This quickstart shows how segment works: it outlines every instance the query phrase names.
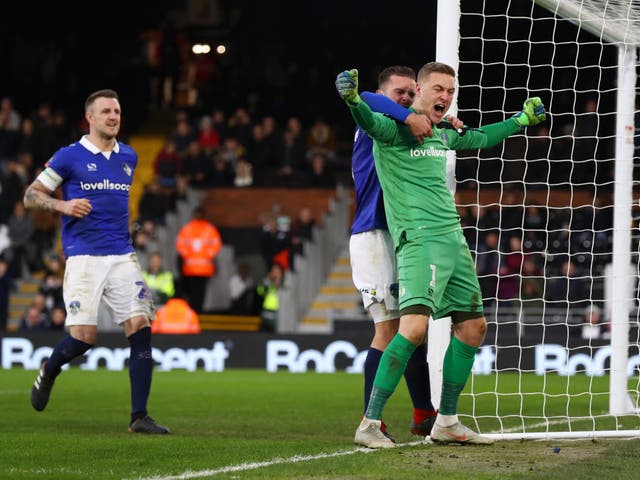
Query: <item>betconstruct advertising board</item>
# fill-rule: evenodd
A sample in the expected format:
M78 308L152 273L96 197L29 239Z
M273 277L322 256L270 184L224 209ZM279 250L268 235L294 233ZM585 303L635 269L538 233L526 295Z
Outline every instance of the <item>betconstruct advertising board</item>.
M189 371L200 370L218 372L232 368L265 369L270 372L278 371L331 373L337 371L362 374L370 338L363 336L307 335L278 335L258 333L208 332L197 335L154 335L153 340L153 355L156 371L184 370ZM571 375L579 372L595 376L604 375L609 367L611 347L605 343L597 347L566 346L559 344L533 344L516 346L485 345L475 355L474 374L490 374L496 370L512 369L533 371L540 375L546 372L556 372L562 375ZM0 369L16 368L37 370L42 360L50 355L53 347L60 338L60 334L15 332L0 336ZM98 369L121 370L127 368L129 353L128 343L122 334L101 333L97 344L82 357L74 361L73 365L86 370ZM637 347L632 347L629 352L628 370L630 374L637 370L640 360Z

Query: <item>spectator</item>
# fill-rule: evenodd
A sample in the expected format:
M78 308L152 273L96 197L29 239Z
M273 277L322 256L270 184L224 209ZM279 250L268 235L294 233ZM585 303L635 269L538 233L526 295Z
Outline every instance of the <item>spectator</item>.
M140 198L138 206L138 222L143 223L148 220L160 225L164 225L165 221L165 215L169 209L169 200L168 196L163 190L160 182L156 179L145 185L142 196Z
M236 175L232 167L219 152L215 157L209 185L211 187L230 187L234 185ZM239 165L243 160L238 160Z
M280 143L280 151L278 155L280 159L278 175L289 178L299 176L304 169L306 149L304 140L302 137L302 129L300 121L297 117L293 116L287 122L287 126L282 135L282 140Z
M0 223L0 256L5 257L3 256L10 254L9 249L11 245L11 240L9 234L9 229L7 225Z
M46 308L51 311L56 307L64 307L63 292L63 278L59 275L51 271L45 273L39 287L39 293L44 296Z
M214 109L211 116L212 128L217 132L219 136L220 144L229 136L228 129L226 121L226 116L224 111L220 109Z
M526 168L524 176L525 182L529 188L536 189L546 189L549 176L549 161L551 145L551 140L549 128L545 125L538 125L531 134L527 135L528 145L526 152ZM513 137L514 139L520 137Z
M229 288L231 300L231 306L228 312L233 315L250 315L254 313L255 298L255 289L250 267L247 262L241 262L237 267L236 271L229 280Z
M610 333L607 331L603 331L601 320L602 313L600 308L595 304L590 304L585 308L583 316L583 323L581 331L581 338L584 340L594 340L608 338Z
M38 143L38 139L34 133L34 126L32 118L24 118L21 123L20 132L20 143L18 147L18 151L23 152L31 152L35 154L40 152L41 147ZM36 155L42 157L45 155Z
M284 277L284 268L275 262L271 267L267 276L257 288L256 292L261 301L261 331L274 332L277 330L277 324L279 305L278 291L282 288Z
M242 107L237 107L230 119L229 117L227 136L225 140L230 137L235 138L241 145L246 146L250 144L252 133L251 118L247 110Z
M201 329L197 313L193 310L187 301L179 297L175 297L168 300L169 301L157 310L155 319L152 323L152 333L167 334L196 334L201 333Z
M598 158L599 132L599 116L597 112L598 104L595 99L591 98L584 103L584 112L577 115L573 135L575 139L575 146L572 157L574 164L572 182L579 185L581 183L591 184L595 181L596 163Z
M46 306L46 301L44 295L37 293L32 302L24 312L20 322L19 330L44 330L49 328L51 320L50 313Z
M478 251L476 257L476 268L483 297L483 302L485 306L489 306L497 300L498 279L500 264L499 237L495 231L488 231L484 237L484 242L479 242Z
M228 137L224 142L218 154L219 157L225 160L225 161L234 171L240 158L244 157L246 153L245 147L239 142L237 138L233 137Z
M197 141L193 141L189 145L182 159L182 173L187 179L190 186L200 190L210 185L213 166L211 155L205 152Z
M263 117L261 124L263 127L264 139L267 145L269 156L266 163L272 168L278 166L280 162L278 158L278 154L282 149L281 145L282 143L282 133L275 119L271 114Z
M326 159L324 155L320 153L312 155L311 162L311 171L307 177L307 186L310 188L335 188L336 184L336 181L334 177L328 169Z
M191 307L198 313L202 313L206 287L209 280L215 273L215 258L220 251L222 244L221 236L217 228L204 217L204 211L202 207L198 207L194 212L192 219L179 230L176 240L176 250L180 256L182 277L181 282L182 291L186 296Z
M214 154L220 146L221 142L219 133L214 126L213 119L209 116L203 116L200 121L198 135L198 143L205 153L210 156Z
M251 163L247 161L245 157L240 157L237 162L233 184L237 187L247 187L253 185L253 167Z
M13 104L13 100L9 97L3 97L0 101L0 129L4 129L8 131L17 132L20 130L21 122L21 116L14 108Z
M520 287L519 280L523 258L522 246L520 236L514 235L508 239L508 251L504 254L501 262L499 271L498 294L498 298L501 304L507 306L511 306L518 296Z
M313 213L310 207L303 207L299 210L298 217L292 222L291 231L291 250L293 255L303 255L304 242L311 241L313 240L313 231L316 223L313 217Z
M34 129L33 134L33 139L35 150L29 151L33 156L35 165L43 165L49 159L51 152L56 150L56 141L53 124L52 107L50 103L45 101L39 105L36 111L31 117Z
M176 186L176 177L181 174L182 168L182 161L178 153L175 142L172 140L167 140L163 147L157 155L154 161L154 172L161 186L173 188Z
M524 246L527 250L541 252L545 250L547 231L546 232L547 220L546 210L540 205L533 203L525 207L524 226L525 230L524 237Z
M22 201L22 197L27 183L29 179L26 167L14 159L10 159L7 164L7 169L5 174L0 167L0 186L2 190L0 193L0 223L8 223L9 219L13 213L15 204Z
M585 277L580 276L576 270L575 265L571 259L565 259L562 264L560 276L553 277L548 281L547 288L547 299L551 307L555 309L560 318L566 318L570 314L569 309L574 310L579 310L584 309L589 298L589 289Z
M32 240L32 236L34 229L33 218L29 215L21 201L17 201L14 205L14 209L8 224L11 242L10 253L10 270L11 276L15 279L20 279L23 275L23 269L26 265L29 274L33 269L36 253L36 247Z
M32 241L35 247L36 254L34 257L34 263L33 268L38 271L44 269L43 257L55 249L57 233L60 227L61 217L59 213L49 212L39 210L31 211L31 216L33 220L34 228L32 236Z
M261 177L264 177L273 170L275 166L272 162L274 159L274 152L271 150L272 146L266 136L265 129L262 124L257 124L252 127L251 141L247 146L247 160L261 173Z
M336 140L335 133L331 126L322 119L317 119L310 128L307 135L307 157L310 159L319 154L330 161L335 160L336 150Z
M51 311L49 329L56 331L63 331L65 326L66 314L65 310L63 306L56 306Z
M49 325L50 319L46 312L41 311L34 305L28 306L20 320L19 331L40 331L49 329Z
M172 272L164 269L162 254L156 251L150 254L148 268L142 272L147 286L151 292L155 305L158 306L164 305L167 301L175 295L175 290L174 277Z
M182 158L187 151L189 146L193 141L197 142L198 138L187 118L183 116L179 116L174 130L170 136L170 140L175 144L175 152Z
M5 331L7 328L9 312L10 293L15 290L15 284L12 277L10 276L7 261L0 255L0 331Z
M9 158L13 157L19 150L21 117L13 108L12 100L8 97L5 97L0 100L0 165Z
M147 270L149 262L149 257L152 252L160 250L160 243L157 235L155 223L150 220L146 220L141 224L134 224L134 231L132 235L133 239L133 246L138 257L138 261L142 269Z
M275 215L270 215L263 224L260 241L261 251L264 261L265 267L268 268L275 262L277 258L289 257L291 244L290 225L286 222L286 218L279 218ZM287 264L284 268L288 268Z

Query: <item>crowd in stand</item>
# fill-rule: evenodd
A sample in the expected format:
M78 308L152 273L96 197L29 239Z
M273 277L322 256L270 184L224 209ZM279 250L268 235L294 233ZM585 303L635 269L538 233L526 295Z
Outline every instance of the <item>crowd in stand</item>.
M176 200L190 188L272 186L333 188L348 170L337 149L335 130L320 119L305 128L296 116L289 117L282 125L271 115L253 119L246 108L236 108L232 113L213 108L208 114L196 115L190 110L177 110L175 122L154 162L154 180L145 185L132 235L135 249L148 255L158 250L153 230L164 222L166 212L174 209ZM461 207L460 211L467 238L475 255L486 306L530 307L543 303L568 317L591 306L602 307L604 298L594 287L593 278L602 275L604 265L610 261L612 221L612 207L600 207L598 196L594 205L575 208L550 208L533 204L524 207L503 199L501 208ZM25 211L22 202L23 189L40 171L49 155L58 148L78 139L85 131L83 123L69 124L64 114L43 103L32 115L22 115L13 108L10 98L5 97L0 104L0 252L3 261L0 265L0 328L6 328L8 298L17 281L35 272L43 272L41 291L45 301L39 297L26 309L21 328L32 329L59 325L60 310L64 313L61 297L50 292L53 287L60 288L64 263L57 244L58 215ZM308 210L302 209L301 218L286 226L278 225L277 215L265 221L261 246L267 272L275 262L285 270L293 267L292 256L301 253L301 243L311 238L313 221ZM520 179L530 180L532 189L545 182L549 174L530 168ZM233 292L233 304L246 313L246 304L238 300L247 291L237 286L246 282L240 271ZM610 164L594 175L604 187L611 184ZM465 178L465 163L459 162L460 189L478 187ZM551 146L535 149L535 136L526 152L544 157ZM567 180L587 181L574 176L586 175L583 168L569 170ZM551 160L542 163L561 169Z
M178 111L175 124L160 152L156 156L154 166L157 179L162 187L175 188L179 178L184 178L189 186L196 188L264 186L313 187L326 188L335 187L337 175L344 173L345 164L338 161L335 133L330 125L319 119L305 130L297 116L290 116L282 128L273 116L268 115L256 120L252 119L247 109L238 107L228 118L222 110L213 110L210 115L201 115L194 119L186 109Z

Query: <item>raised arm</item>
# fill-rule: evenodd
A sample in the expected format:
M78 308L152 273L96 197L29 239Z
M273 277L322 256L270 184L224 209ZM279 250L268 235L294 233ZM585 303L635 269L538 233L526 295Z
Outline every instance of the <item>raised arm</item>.
M354 119L360 128L361 128L374 139L384 142L389 142L397 133L398 129L396 122L378 113L374 113L365 102L363 102L358 93L358 71L355 69L342 71L336 78L335 85L339 95L348 106Z
M526 127L536 125L547 119L544 105L539 97L533 97L526 100L523 105L523 109L505 121L483 126L478 129L472 129L465 131L460 135L455 135L449 136L451 148L457 150L473 148L488 148L496 145L510 136L524 129Z

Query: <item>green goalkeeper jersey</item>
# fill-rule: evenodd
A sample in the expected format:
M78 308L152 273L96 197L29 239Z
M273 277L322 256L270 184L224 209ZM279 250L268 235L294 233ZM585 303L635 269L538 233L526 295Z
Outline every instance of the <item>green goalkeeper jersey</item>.
M413 232L422 235L433 235L451 232L461 228L460 221L453 197L446 184L446 150L480 149L494 146L512 134L520 131L520 126L512 119L485 126L480 129L465 129L460 133L452 127L446 128L433 127L433 137L427 137L420 146L407 126L378 113L372 112L365 102L360 102L358 106L349 108L359 127L374 139L373 153L377 172L384 194L384 203L389 229L397 247L403 231L411 237Z

